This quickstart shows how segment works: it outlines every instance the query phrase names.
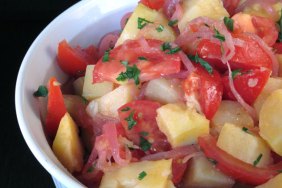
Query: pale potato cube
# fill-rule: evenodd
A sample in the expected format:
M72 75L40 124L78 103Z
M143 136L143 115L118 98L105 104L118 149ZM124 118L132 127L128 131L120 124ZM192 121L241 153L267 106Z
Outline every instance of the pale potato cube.
M108 93L113 90L114 86L115 85L111 82L107 82L107 81L99 83L93 83L93 71L95 66L93 65L88 65L86 69L85 77L84 82L82 96L88 100L92 100L96 98L100 97Z
M260 94L257 98L254 103L254 107L258 115L260 114L260 109L261 111L262 106L269 95L271 95L272 92L278 89L282 89L282 78L276 78L270 77L267 82L265 86Z
M282 186L282 174L278 174L278 175L271 179L265 183L261 185L255 187L258 188L281 188Z
M226 100L223 100L220 105L215 115L214 116L211 120L211 127L212 131L216 134L219 134L221 130L225 123L229 123L250 128L250 127L254 127L254 122L251 116L246 111L238 102Z
M58 159L63 165L63 166L67 168L69 172L78 172L82 169L83 165L83 150L79 137L78 129L77 126L69 114L70 113L66 113L61 120L52 146L52 149L54 153Z
M260 112L259 119L259 125L260 131L259 133L264 140L269 144L273 151L277 153L282 156L282 118L282 89L281 89L274 91L266 100L263 105Z
M269 147L265 142L263 139L247 130L244 131L243 127L237 126L232 124L226 123L223 127L218 138L217 145L218 147L234 157L247 163L253 165L256 160L258 161L259 162L255 165L259 167L264 167L268 165L272 162L271 153L271 151ZM257 160L258 159L261 154L261 159Z
M84 82L84 76L82 77L80 77L76 79L73 83L73 86L75 94L81 96L82 94Z
M139 91L139 90L135 84L126 84L118 87L112 91L108 93L100 98L94 100L97 102L98 108L98 112L99 112L104 115L116 118L118 118L118 108L127 103L131 101L136 99L138 95Z
M180 32L183 32L188 22L198 17L205 16L203 17L208 17L217 20L222 19L226 16L227 17L229 17L229 15L225 8L224 9L223 4L221 0L184 0L182 6L184 14L181 20L179 20L178 25Z
M184 187L195 188L208 188L212 187L221 188L227 188L232 187L235 182L230 178L215 168L214 165L205 157L203 156L193 157L187 171L186 172L183 179L184 185Z
M171 168L172 160L147 161L144 161L132 163L126 166L113 171L105 172L100 185L100 188L150 188L148 187L157 188L169 188L171 180L172 173ZM143 174L143 178L140 180L140 174Z
M164 15L162 13L147 7L141 3L140 2L130 17L117 42L116 45L117 46L121 45L125 40L132 39L136 39L140 37L143 37L147 39L158 39L158 40L170 42L175 40L175 34L173 30L169 25L168 27L168 21ZM145 20L149 21L154 23L147 23L145 27L142 29L138 29L138 18L147 19ZM156 28L160 25L164 26L163 27L163 31L162 32L158 32Z
M157 101L163 104L171 103L175 103L180 102L184 95L183 92L180 81L175 79L172 80L163 78L160 78L156 79L149 81L145 91L145 97L148 99L152 100Z
M195 111L189 108L182 104L167 104L157 109L157 118L156 118L159 129L165 134L170 144L175 147L197 143L197 138L202 135L209 133L209 120L206 119L204 115L199 114Z

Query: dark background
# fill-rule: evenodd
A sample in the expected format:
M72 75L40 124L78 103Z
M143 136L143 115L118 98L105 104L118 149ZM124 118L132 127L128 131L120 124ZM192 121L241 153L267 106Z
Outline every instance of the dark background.
M16 116L15 109L14 97L17 74L24 56L32 42L43 29L58 15L72 5L79 1L77 0L0 0L0 46L1 50L0 57L1 70L0 89L1 96L0 101L0 115L1 119L0 128L0 188L12 188L16 187L29 188L37 187L43 188L55 187L50 175L40 164L32 154L24 140L19 128Z

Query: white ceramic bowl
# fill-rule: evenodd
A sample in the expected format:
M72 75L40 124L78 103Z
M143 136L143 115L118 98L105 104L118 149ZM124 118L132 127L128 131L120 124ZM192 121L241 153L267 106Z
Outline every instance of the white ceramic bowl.
M86 46L90 44L96 44L103 35L108 32L120 28L120 20L124 13L131 11L137 4L138 0L83 0L71 7L60 15L45 28L36 39L31 46L25 56L19 71L16 86L15 100L17 117L21 131L27 144L34 155L44 168L57 180L66 187L85 187L77 180L62 166L53 153L46 140L40 120L39 111L36 106L35 100L32 95L39 85L46 84L48 79L52 76L56 76L60 82L66 81L66 76L59 68L55 62L58 43L62 40L65 39L74 45Z

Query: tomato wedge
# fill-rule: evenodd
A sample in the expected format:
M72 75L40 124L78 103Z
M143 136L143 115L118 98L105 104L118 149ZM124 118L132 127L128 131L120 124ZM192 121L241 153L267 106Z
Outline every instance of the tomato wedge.
M140 4L141 3L148 7L152 9L158 10L162 8L164 4L165 0L140 0Z
M155 102L146 100L137 100L124 105L118 109L119 117L125 132L126 136L129 140L132 140L134 144L140 146L143 151L150 151L151 153L170 150L170 146L165 135L159 130L156 120L157 115L156 111L160 106L159 102Z
M216 112L221 102L223 90L222 81L221 83L221 78L218 72L217 72L214 68L212 73L208 73L205 69L200 66L196 65L194 70L183 83L182 86L186 96L186 98L194 98L199 102L202 111L208 119L212 118ZM187 99L188 101L189 103L189 99Z
M250 69L264 67L272 70L272 59L268 54L259 44L255 39L244 33L238 34L233 36L244 43L242 46L235 46L235 55L228 61L232 69ZM227 70L227 67L221 61L221 46L210 41L211 40L204 39L198 44L196 51L199 56L207 61L214 66L222 70Z
M126 64L131 67L136 65L140 72L139 78L141 82L147 81L153 79L163 76L173 74L179 72L181 67L181 61L180 57L178 53L169 54L168 51L163 51L162 48L164 42L157 40L147 39L139 39L137 40L128 40L122 45L115 48L108 53L110 54L105 53L105 54L98 62L95 67L93 74L93 79L94 83L99 82L108 81L118 83L117 78L121 73L126 71Z
M282 42L278 42L280 43L276 43L273 45L273 49L274 48L276 53L278 54L282 54Z
M71 47L67 41L65 40L64 40L59 43L58 48L58 52L57 56L58 60L58 64L63 71L68 74L72 76L80 76L84 74L87 65L90 64L95 64L97 60L98 56L98 53L96 47L92 45L84 49L83 49L79 46L75 47L75 48Z
M267 168L259 168L239 160L230 155L216 146L216 139L210 135L206 135L198 138L198 143L206 156L208 158L216 161L216 167L225 174L231 177L235 180L244 183L252 185L259 185L265 183L279 173L282 168L282 162L276 164Z
M55 77L51 77L48 84L48 101L47 106L46 125L46 129L47 135L54 139L55 136L61 119L65 114L67 111L64 103L64 99L61 91L60 86Z
M253 69L245 71L243 71L237 70L233 71L234 79L233 78L234 87L244 100L246 102L251 105L255 102L256 99L263 89L268 80L270 76L271 72L269 69L265 69L264 68L260 69ZM224 75L222 79L223 80L224 92L224 98L234 100L236 100L230 88L228 75Z

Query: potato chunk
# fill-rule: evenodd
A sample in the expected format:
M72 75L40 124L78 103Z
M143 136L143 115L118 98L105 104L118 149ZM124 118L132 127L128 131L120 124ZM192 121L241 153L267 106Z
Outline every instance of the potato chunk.
M271 146L272 150L282 156L282 123L281 119L282 115L282 89L281 89L274 91L266 100L263 105L260 112L259 121L259 125L260 131L259 133L264 140Z
M207 17L217 20L219 19L223 19L225 16L229 17L229 15L225 8L224 9L223 4L221 0L184 0L182 8L183 8L184 14L181 20L179 20L178 25L180 32L183 32L188 22L198 17L204 16Z
M158 39L158 40L170 42L175 40L175 34L173 30L169 25L168 27L168 21L164 15L162 13L147 7L141 3L139 3L127 22L127 23L116 44L116 46L118 46L122 44L125 40L130 39L136 39L142 36L147 39ZM138 19L144 19L153 23L147 23L144 27L139 29L138 26ZM161 24L162 30L161 32L157 31L157 29ZM141 25L145 23L146 22L141 22L139 21Z
M252 118L246 111L238 102L226 100L223 100L220 105L219 108L214 116L211 120L211 126L214 133L219 134L221 130L225 123L229 123L234 124L240 126L250 127L254 127L254 123Z
M161 160L157 161L146 161L131 163L128 166L122 167L114 171L105 172L100 185L100 188L150 188L148 187L157 188L167 188L171 187L171 172L172 174L171 168L172 160Z
M111 82L106 82L108 81L93 84L93 76L94 65L88 65L86 69L86 73L85 75L83 89L82 96L86 98L88 100L92 100L96 98L100 97L113 90L114 86L115 85Z
M102 97L95 100L97 102L98 108L98 112L99 112L104 115L112 117L118 118L118 113L117 109L123 105L135 99L136 99L137 95L138 95L139 91L136 85L134 84L126 84L118 87L112 91L103 96Z
M205 157L204 156L200 156L198 157L194 157L191 162L187 171L184 176L183 181L184 183L184 187L203 188L215 187L218 188L227 188L232 187L233 183L234 185L234 180L225 175L215 168L211 162Z
M282 174L278 174L278 175L271 179L265 183L261 185L256 187L257 188L277 188L281 187L282 183Z
M54 153L60 162L67 168L69 172L78 172L82 169L83 163L83 149L79 138L77 125L75 123L69 114L70 113L66 113L63 117L60 122L59 127L54 140L52 147Z
M176 147L196 143L198 136L210 133L209 132L209 121L204 116L199 114L195 111L186 107L185 105L181 104L168 104L161 107L157 110L157 118L156 118L159 129L166 135L168 140L172 147Z
M271 151L269 147L262 138L252 133L247 130L242 128L242 127L227 123L223 126L223 127L221 131L217 142L217 146L231 155L236 158L253 165L256 160L259 162L255 165L259 167L264 167L268 165L272 162L271 155Z

